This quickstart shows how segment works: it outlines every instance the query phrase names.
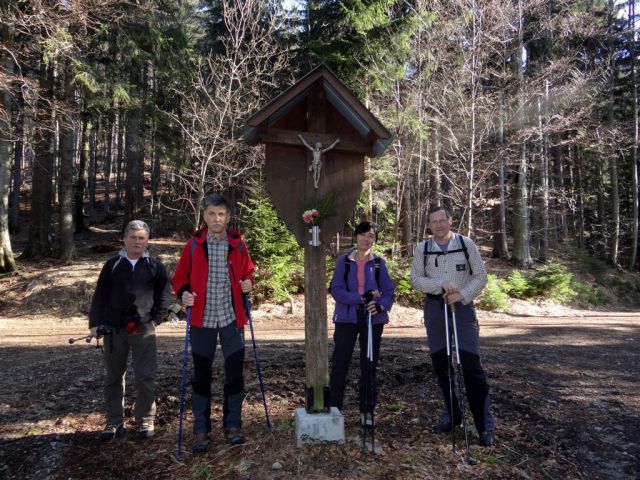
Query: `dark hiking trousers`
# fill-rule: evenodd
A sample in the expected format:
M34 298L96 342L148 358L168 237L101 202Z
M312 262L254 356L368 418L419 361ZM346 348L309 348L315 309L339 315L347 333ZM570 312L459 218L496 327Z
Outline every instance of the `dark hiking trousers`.
M373 356L373 364L371 369L367 357L367 342L368 338L367 315L365 309L358 309L357 323L335 322L334 347L330 379L330 405L342 410L344 393L347 376L356 340L359 338L360 354L360 365L359 406L361 413L373 412L377 395L376 378L376 370L379 357L379 350L384 324L372 324Z
M132 352L132 365L134 373L135 397L134 417L137 422L154 420L156 412L155 394L156 362L157 353L155 327L150 323L144 323L140 325L139 332L132 334L127 333L124 329L117 330L113 329L111 334L105 336L103 354L106 372L104 393L106 408L106 421L108 425L118 425L124 422L124 407L125 375L129 353Z
M461 366L468 403L478 432L489 431L494 431L495 426L492 414L488 383L480 359L479 330L473 304L464 305L457 303L456 308L456 322ZM442 416L442 420L449 421L452 410L454 417L454 423L459 424L461 420L460 409L456 392L454 368L455 364L455 346L453 340L453 316L449 308L449 332L451 336L451 356L452 360L449 366L447 356L444 305L441 296L427 296L425 303L425 311L426 327L434 372L436 376L444 397L446 408ZM449 375L452 374L452 395L450 395ZM453 409L450 403L453 396Z
M243 376L244 356L244 329L238 330L235 322L221 329L193 327L190 331L190 336L194 368L192 383L193 388L192 401L192 410L194 418L194 433L207 433L211 431L211 398L212 366L219 336L224 360L224 369L225 375L223 391L223 425L224 429L235 428L240 428L242 424L241 415L242 404L244 399L244 380Z

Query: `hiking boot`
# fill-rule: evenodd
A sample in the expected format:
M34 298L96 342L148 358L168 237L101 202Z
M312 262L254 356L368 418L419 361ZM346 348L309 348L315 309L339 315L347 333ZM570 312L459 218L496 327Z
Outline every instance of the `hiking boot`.
M196 433L194 436L194 443L192 446L192 454L202 454L207 452L210 441L207 433Z
M101 443L107 443L113 440L118 437L122 436L125 432L125 428L123 423L118 424L107 424L101 433L99 438Z
M432 428L432 433L435 434L440 434L447 433L451 432L452 428L452 423L449 421L443 421L442 419L442 421ZM462 422L458 422L453 425L456 426L460 426Z
M225 436L231 445L239 445L245 443L245 438L241 432L240 427L230 427L225 429Z
M493 431L485 431L480 433L479 438L479 442L481 446L486 447L492 447L495 445L496 441L495 435Z
M370 412L365 413L361 413L360 415L360 419L361 425L362 426L366 428L372 428L374 427L374 423L373 414Z
M149 438L154 436L154 421L145 419L140 424L137 430L138 434L143 438Z

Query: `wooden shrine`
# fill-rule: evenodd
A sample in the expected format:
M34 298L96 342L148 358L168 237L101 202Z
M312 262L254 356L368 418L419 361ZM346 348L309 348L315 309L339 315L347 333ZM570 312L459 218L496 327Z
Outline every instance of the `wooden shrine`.
M267 190L279 216L294 234L298 242L305 249L305 355L307 398L306 408L309 413L326 411L328 407L328 359L325 249L351 216L362 189L365 156L374 157L382 155L391 141L391 135L377 119L327 67L319 66L248 119L245 126L244 141L249 145L264 143L266 147L265 176ZM319 210L319 217L312 217L314 228L303 220L303 212L313 209Z

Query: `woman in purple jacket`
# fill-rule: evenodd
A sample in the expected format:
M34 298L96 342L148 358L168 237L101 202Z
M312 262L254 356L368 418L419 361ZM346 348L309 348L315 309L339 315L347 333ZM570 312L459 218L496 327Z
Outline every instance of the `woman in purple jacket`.
M331 283L330 291L336 303L333 319L335 325L334 338L334 347L330 380L330 405L342 410L345 384L351 358L356 340L359 336L360 354L360 377L359 400L362 426L373 427L373 410L375 405L376 389L375 373L379 355L379 350L384 324L388 323L388 313L394 301L394 286L383 259L371 253L372 248L377 238L377 226L373 223L364 221L355 228L354 235L356 248L338 259ZM369 314L371 317L373 362L367 358Z

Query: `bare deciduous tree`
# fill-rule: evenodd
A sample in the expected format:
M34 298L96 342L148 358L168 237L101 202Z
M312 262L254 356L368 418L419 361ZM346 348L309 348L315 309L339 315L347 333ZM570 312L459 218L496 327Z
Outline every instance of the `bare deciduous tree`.
M186 157L177 165L174 173L176 181L171 183L172 196L163 206L190 215L193 226L197 227L201 223L199 204L206 193L212 190L224 190L240 183L250 170L258 165L259 157L239 141L244 119L263 105L281 82L287 68L286 55L277 38L283 19L279 10L261 0L233 0L222 2L222 21L226 31L216 52L211 52L198 62L194 83L187 90L174 92L181 98L182 110L180 114L167 113L171 120L181 127L186 147Z

